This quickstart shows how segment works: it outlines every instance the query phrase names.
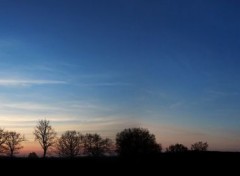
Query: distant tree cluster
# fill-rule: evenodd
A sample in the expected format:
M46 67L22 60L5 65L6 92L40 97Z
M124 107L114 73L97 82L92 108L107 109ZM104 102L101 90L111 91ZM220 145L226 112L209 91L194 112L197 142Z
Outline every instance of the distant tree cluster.
M87 134L82 137L83 141L83 143L84 153L91 156L101 156L105 153L107 153L111 151L111 149L113 146L112 140L108 138L103 138L98 134Z
M56 145L56 150L57 154L61 157L76 157L82 154L88 155L91 156L101 156L110 151L111 151L112 146L112 142L109 138L104 139L98 134L88 134L84 135L78 132L74 131L66 131L65 133L61 135L61 137L57 140Z
M188 148L182 144L177 144L179 143L172 145L170 145L166 150L166 152L175 152L173 153L180 152L184 152L188 151Z
M103 138L98 134L94 134L86 133L88 134L83 134L74 130L65 132L59 137L57 137L57 134L50 124L50 121L46 120L40 120L35 127L34 130L35 141L39 142L40 145L43 151L43 158L45 158L50 151L54 151L59 157L67 157L71 158L76 157L83 155L98 157L103 155L110 154L115 151L117 153L121 156L134 156L132 157L141 156L150 156L158 154L162 152L162 146L156 142L155 135L150 133L147 129L141 128L132 128L126 129L116 134L116 143L114 144L112 140L108 138ZM3 153L11 157L15 156L23 147L22 144L26 139L22 134L12 131L6 131L0 128L0 153ZM176 143L166 148L166 152L177 153L190 151L187 147L182 144ZM207 151L208 147L208 143L200 141L191 145L191 151L196 151L200 152ZM30 158L39 158L35 152L31 152L28 156Z
M197 142L193 144L192 143L191 150L196 151L207 151L208 147L208 143L206 142L205 142L199 141L201 142Z
M101 156L105 154L110 152L113 147L113 142L108 138L103 138L98 134L88 134L84 135L79 132L72 130L74 131L67 131L61 135L60 139L56 137L56 133L55 131L50 124L50 122L46 120L40 120L35 128L34 134L35 136L35 140L38 141L43 150L43 157L45 158L47 153L49 149L54 149L55 153L56 153L61 157L69 157L71 158L76 157L80 155L97 156Z
M198 142L197 142L191 145L191 151L194 151L203 152L208 150L208 144L209 143L200 141ZM173 153L180 152L185 152L189 151L187 147L182 144L177 144L179 143L172 145L170 145L167 149L166 147L166 152L175 152Z

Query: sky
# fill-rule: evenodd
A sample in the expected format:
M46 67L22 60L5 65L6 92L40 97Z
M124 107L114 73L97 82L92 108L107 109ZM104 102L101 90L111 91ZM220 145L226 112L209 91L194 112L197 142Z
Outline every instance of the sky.
M239 49L240 43L240 2L236 0L103 0L91 0L87 1L79 0L0 0L0 127L5 129L20 132L28 139L24 144L23 152L40 151L39 145L34 140L33 129L39 119L48 119L59 135L68 130L76 130L85 133L98 133L105 137L114 138L116 134L125 128L138 127L147 128L156 135L157 141L165 147L178 142L190 147L192 143L199 141L208 141L210 150L231 151L240 151L240 53Z

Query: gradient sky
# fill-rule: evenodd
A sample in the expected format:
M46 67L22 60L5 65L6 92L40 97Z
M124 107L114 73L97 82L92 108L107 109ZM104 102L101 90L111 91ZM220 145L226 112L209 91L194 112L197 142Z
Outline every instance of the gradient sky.
M209 142L210 150L221 150L240 151L240 49L240 2L236 0L116 0L87 0L83 1L71 0L0 0L0 126L7 130L15 130L24 134L28 140L25 144L25 151L35 150L32 133L37 120L46 118L51 121L59 135L66 130L78 130L84 132L96 132L108 137L114 138L115 134L125 128L132 127L143 127L147 128L156 135L157 139L164 147L177 142L185 144L189 147L191 143L201 140Z

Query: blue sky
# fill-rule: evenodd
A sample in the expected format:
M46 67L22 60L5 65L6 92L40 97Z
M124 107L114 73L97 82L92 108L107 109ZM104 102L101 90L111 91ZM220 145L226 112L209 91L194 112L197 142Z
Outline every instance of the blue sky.
M164 146L177 142L183 143L189 146L193 142L200 140L208 141L212 150L230 150L239 151L240 141L240 117L240 83L239 58L240 34L239 11L240 3L236 0L205 0L201 1L153 0L118 0L114 1L106 0L77 1L51 0L34 1L26 0L0 0L0 110L0 124L3 128L17 130L25 133L28 138L32 139L33 127L38 119L46 118L52 121L54 125L59 132L69 129L97 132L112 137L123 128L139 126L149 128Z

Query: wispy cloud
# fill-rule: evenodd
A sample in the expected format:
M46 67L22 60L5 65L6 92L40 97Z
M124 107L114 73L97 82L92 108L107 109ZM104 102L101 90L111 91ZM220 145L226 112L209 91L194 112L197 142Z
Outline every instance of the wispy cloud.
M57 112L79 112L85 110L85 111L89 110L94 111L92 110L99 111L111 111L111 108L109 108L99 104L97 104L86 102L78 102L74 101L57 103L53 104L49 103L37 103L33 101L31 102L5 102L7 103L1 102L0 105L0 110L10 110L14 111L14 112L18 110L31 111L39 112L43 111L50 112L50 111Z
M219 96L231 96L240 95L240 93L238 92L230 92L222 91L212 90L208 90L207 93L212 95Z
M11 117L15 116L18 117L21 115L26 116L30 115L31 116L43 116L47 115L48 117L52 115L55 116L63 116L61 115L74 117L84 116L85 118L102 116L106 117L113 113L115 110L116 112L116 107L112 106L108 106L97 102L85 101L87 102L75 101L67 101L51 103L51 102L21 101L13 101L9 100L11 101L2 101L0 104L0 117L3 116L5 117L10 115Z
M49 110L54 111L60 110L62 109L54 106L47 105L41 104L40 104L29 102L24 102L22 103L14 103L0 104L0 110L5 109L5 110L7 109L17 111L15 110L20 110L37 111L51 111Z
M213 90L206 90L205 92L205 96L202 97L202 100L205 101L210 102L218 100L224 98L228 97L232 97L239 96L240 94L240 92L234 91L229 91Z
M107 86L105 87L110 86L129 86L133 84L121 82L103 82L101 83L81 83L76 85L81 86L85 86L89 87L87 86L92 87L101 87L102 86L104 87Z
M55 84L66 84L68 83L64 81L52 80L35 80L27 79L29 80L21 79L0 79L0 86L23 86L38 85Z

